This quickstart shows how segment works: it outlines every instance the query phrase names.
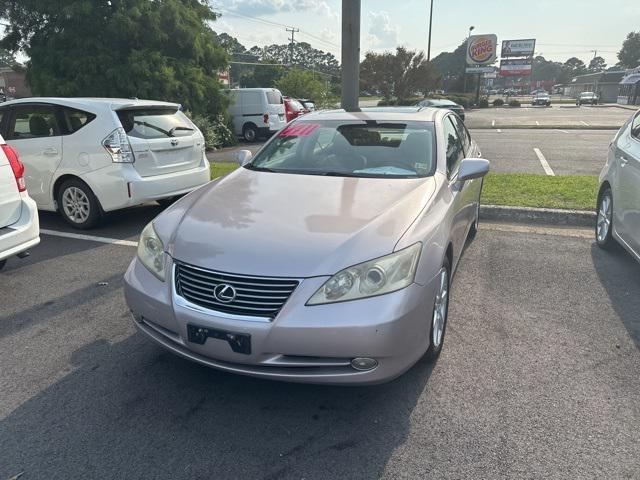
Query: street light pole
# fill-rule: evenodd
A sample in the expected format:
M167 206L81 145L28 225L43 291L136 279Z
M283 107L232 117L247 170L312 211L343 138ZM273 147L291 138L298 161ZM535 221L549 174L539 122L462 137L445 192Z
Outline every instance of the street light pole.
M430 5L429 26L428 45L427 58L427 62L431 61L430 60L431 45L432 31L433 6L433 0L431 0Z
M465 61L464 59L465 70L463 75L464 77L464 84L463 93L466 93L467 87L467 81L466 66L467 68L466 59L466 48L465 51ZM474 26L470 26L468 32L466 47L467 49L468 47L468 43L471 33L475 28Z
M342 0L342 84L341 107L347 111L358 111L359 81L360 35L361 0Z

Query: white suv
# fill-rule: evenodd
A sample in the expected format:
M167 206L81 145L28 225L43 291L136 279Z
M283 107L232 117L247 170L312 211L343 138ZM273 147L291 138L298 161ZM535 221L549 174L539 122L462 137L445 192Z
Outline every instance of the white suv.
M15 255L24 256L26 251L39 243L39 224L36 203L28 196L24 181L24 167L20 161L17 153L13 148L6 144L0 135L0 270L5 266L7 258Z
M181 112L178 104L154 101L123 99L75 98L29 98L4 103L0 108L0 132L19 153L26 169L25 180L31 196L41 210L58 211L69 224L77 228L91 228L99 222L103 213L155 200L161 202L185 194L210 181L209 163L206 158L204 138L195 125Z

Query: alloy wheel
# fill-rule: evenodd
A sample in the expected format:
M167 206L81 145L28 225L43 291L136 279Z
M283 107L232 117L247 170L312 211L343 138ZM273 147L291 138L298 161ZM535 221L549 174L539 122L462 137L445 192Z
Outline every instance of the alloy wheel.
M598 211L597 224L597 238L600 243L605 242L609 234L612 221L612 201L610 192L608 191L603 194L600 202L600 206Z
M90 201L84 191L77 187L71 186L64 191L62 197L62 207L65 214L72 222L79 224L84 223L89 218L90 212Z
M435 302L431 328L432 336L431 341L434 348L437 349L441 347L448 310L448 299L449 289L448 272L446 268L442 268L440 272L439 271L438 289Z

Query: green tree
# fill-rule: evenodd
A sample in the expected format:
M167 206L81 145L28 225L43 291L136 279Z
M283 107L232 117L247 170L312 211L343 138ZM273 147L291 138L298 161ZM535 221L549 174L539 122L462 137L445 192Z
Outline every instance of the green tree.
M575 57L570 57L562 66L560 77L560 83L568 83L573 77L587 73L587 69L583 61Z
M403 47L398 47L395 53L387 52L380 54L368 52L360 67L360 73L363 85L366 89L378 91L386 100L394 96L399 100L406 100L419 94L425 94L429 91L434 89L441 83L441 77L432 63L426 61L424 52L411 51Z
M621 50L618 52L617 56L619 60L619 65L624 68L634 68L640 65L640 31L636 32L630 32L623 43Z
M0 41L0 46L12 52L22 49L30 58L27 64L27 81L36 95L134 97L175 101L183 104L195 114L205 113L211 115L224 110L223 98L219 92L218 71L227 66L227 54L218 44L208 23L215 20L216 16L209 6L196 0L60 0L53 2L46 0L0 0L0 9L9 23L6 36Z
M542 56L535 56L533 63L533 75L535 81L556 81L560 78L562 69L562 63L547 60Z
M590 62L587 68L589 72L595 73L600 72L605 70L607 66L606 62L604 58L600 56L595 56Z
M265 87L263 88L275 87L277 82L285 74L283 66L271 65L274 61L269 59L265 59L258 65L253 66L252 70L240 78L240 86L244 88Z
M15 70L20 70L24 67L18 62L13 54L5 49L0 48L0 67L7 67L11 68Z
M328 82L319 79L319 74L315 79L312 72L300 70L295 68L290 70L280 79L276 83L276 87L286 96L290 96L296 98L308 98L314 101L320 106L328 106L333 104L336 100L333 96L330 88Z
M467 42L466 39L452 52L443 52L434 58L432 62L442 77L444 88L449 91L456 91L461 92L464 88L464 79L466 64L466 48Z

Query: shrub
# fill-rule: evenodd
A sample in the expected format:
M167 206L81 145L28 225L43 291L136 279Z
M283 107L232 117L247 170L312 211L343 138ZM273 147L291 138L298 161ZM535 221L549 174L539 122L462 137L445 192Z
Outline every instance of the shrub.
M499 98L497 99L496 99L492 102L494 107L498 107L503 106L505 102L504 101L504 100Z
M184 112L202 133L204 138L206 150L210 150L226 146L236 145L238 141L232 127L230 117L220 114L214 117L202 115L193 115L189 112Z
M488 108L489 106L489 104L488 99L484 98L478 102L478 107L481 108Z
M521 105L520 101L516 100L513 100L509 101L509 106L512 107L520 107Z

